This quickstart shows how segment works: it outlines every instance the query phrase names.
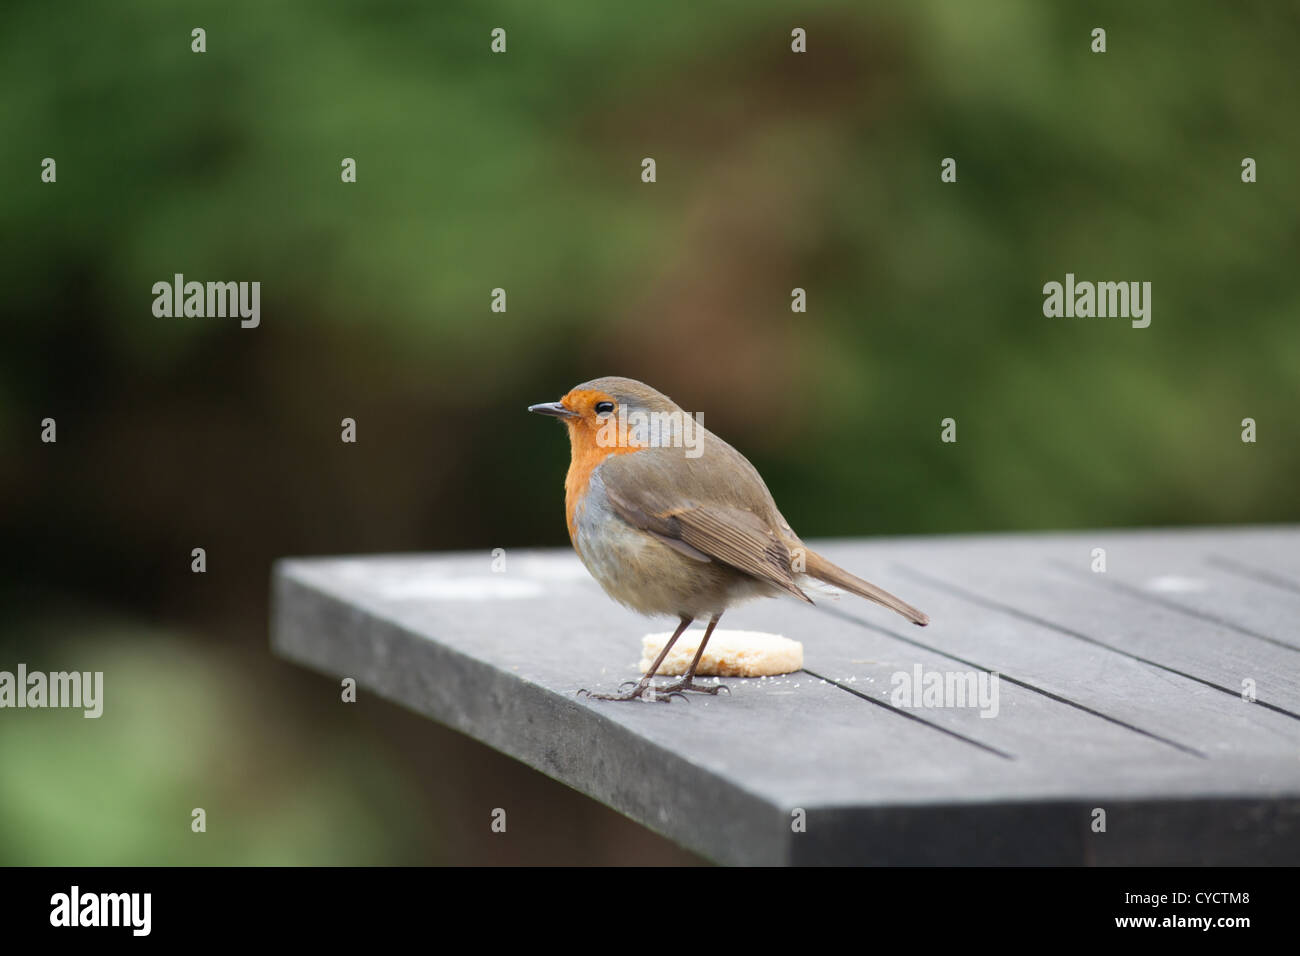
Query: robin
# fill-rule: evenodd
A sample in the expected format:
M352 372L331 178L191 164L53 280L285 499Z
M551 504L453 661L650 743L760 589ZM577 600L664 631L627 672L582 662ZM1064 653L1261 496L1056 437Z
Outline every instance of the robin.
M567 526L572 544L584 565L613 599L646 615L671 614L681 623L650 668L629 693L588 695L602 700L669 699L686 691L716 694L722 685L697 685L693 680L707 643L724 611L750 598L787 594L813 604L800 584L810 577L867 598L924 627L929 617L892 594L844 570L805 546L779 511L761 476L746 458L655 389L631 378L603 377L576 386L557 402L531 405L528 411L558 418L567 426L572 456L565 482ZM676 684L652 687L651 681L675 642L697 618L708 617L707 629L685 677Z

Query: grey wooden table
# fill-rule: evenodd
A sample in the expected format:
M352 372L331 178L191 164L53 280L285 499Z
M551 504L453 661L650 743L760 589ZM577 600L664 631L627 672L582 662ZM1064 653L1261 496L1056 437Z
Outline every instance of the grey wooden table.
M848 863L885 864L974 863L1057 864L1300 863L1300 528L1282 528L894 539L813 543L822 553L927 611L934 623L923 630L848 594L811 608L790 600L762 601L731 611L722 626L780 633L804 642L806 670L787 677L726 681L733 694L668 704L594 702L574 695L579 687L610 689L636 674L641 637L670 623L640 618L609 601L569 551L507 551L502 572L489 553L283 560L274 569L273 647L278 654L328 675L343 677L502 751L715 861L733 864ZM999 707L991 718L970 706L907 707L892 690L920 673L998 672ZM1093 571L1097 548L1105 549L1106 572Z

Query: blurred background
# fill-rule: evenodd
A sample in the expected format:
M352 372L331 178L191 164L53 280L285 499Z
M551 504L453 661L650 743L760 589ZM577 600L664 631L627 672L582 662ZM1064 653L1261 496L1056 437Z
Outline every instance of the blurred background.
M960 2L691 3L65 2L8 2L0 35L1 218L0 479L0 669L106 671L105 717L56 710L0 712L0 862L12 864L681 863L695 858L591 801L457 734L373 698L341 708L337 683L272 659L267 634L269 565L277 556L567 545L561 500L568 446L558 428L523 412L588 378L617 373L655 384L748 455L804 537L1298 521L1300 154L1300 8L1285 4ZM1070 271L1080 279L1152 281L1152 324L1042 317L1042 285ZM260 280L262 321L155 318L151 286L179 272L194 280ZM489 834L487 814L505 787L515 798L509 840ZM939 442L941 418L958 420L958 444ZM358 444L339 442L341 418L357 419ZM189 832L194 806L208 810L207 835ZM507 29L508 53L489 53L492 28ZM57 445L39 441L42 418L57 419ZM191 548L207 549L208 572L190 573ZM1093 27L1107 29L1108 53L1089 52ZM957 184L940 183L942 158L957 159ZM808 54L789 51L794 26L807 30ZM1258 161L1258 184L1240 182L1244 156ZM1239 441L1246 416L1259 422L1258 444ZM807 289L808 313L790 312L793 287ZM357 159L357 183L340 182L342 158ZM641 158L656 159L658 182L641 183ZM494 287L507 289L508 312L489 311ZM39 181L45 156L57 159L57 183ZM192 28L206 29L207 53L191 53Z

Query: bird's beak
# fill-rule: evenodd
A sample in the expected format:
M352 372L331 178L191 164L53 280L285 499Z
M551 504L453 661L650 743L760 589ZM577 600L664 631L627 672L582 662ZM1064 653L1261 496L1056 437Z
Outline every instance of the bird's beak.
M561 402L555 402L551 403L542 403L529 406L528 411L535 413L561 418L578 418L578 414L568 409Z

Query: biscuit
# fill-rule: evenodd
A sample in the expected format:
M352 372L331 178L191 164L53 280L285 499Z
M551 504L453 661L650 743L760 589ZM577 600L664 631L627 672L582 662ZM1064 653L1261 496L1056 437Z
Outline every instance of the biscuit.
M785 674L800 670L803 665L803 648L801 643L778 635L761 632L716 629L710 638L696 673L700 676L753 677ZM666 676L685 675L704 635L703 629L693 629L686 632L678 639L657 673ZM647 634L643 639L642 658L639 666L643 673L648 670L672 633Z

